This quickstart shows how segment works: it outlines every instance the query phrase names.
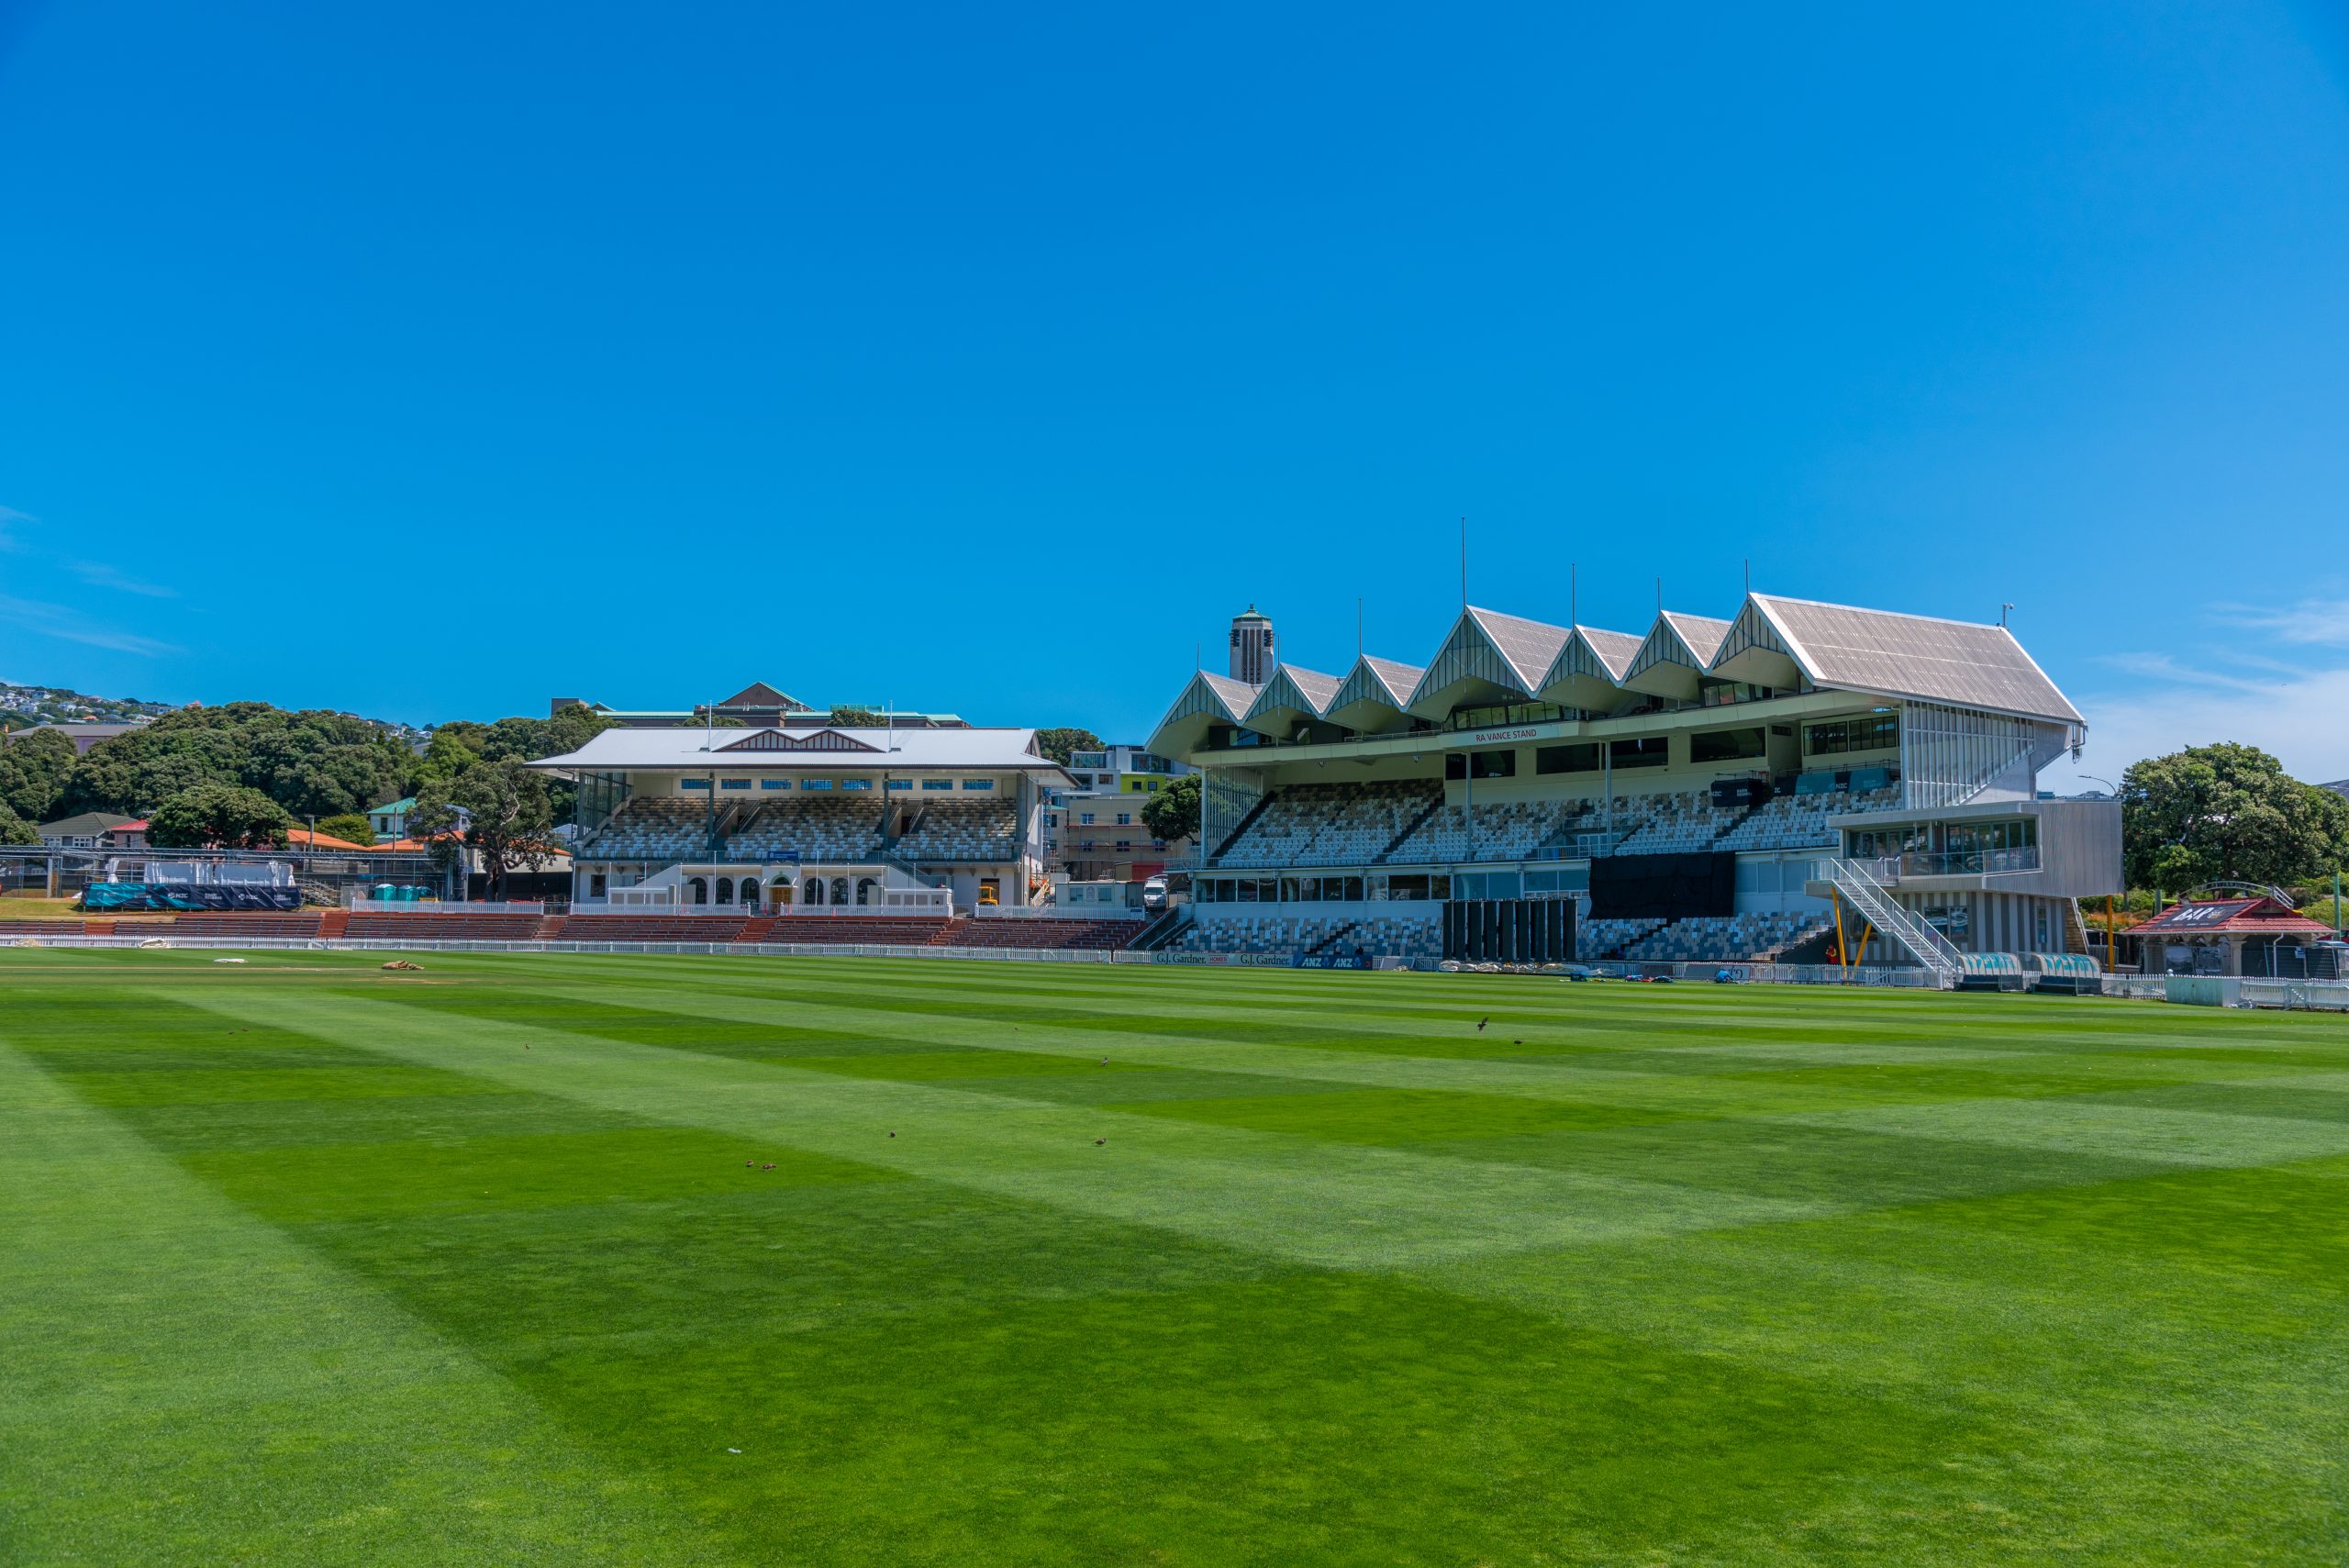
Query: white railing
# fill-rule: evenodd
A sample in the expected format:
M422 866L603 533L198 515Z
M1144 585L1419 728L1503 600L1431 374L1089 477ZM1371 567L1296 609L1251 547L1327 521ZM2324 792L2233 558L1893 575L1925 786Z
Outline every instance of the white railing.
M1828 882L1864 916L1878 933L1906 948L1934 977L1939 984L1951 984L1964 969L1963 956L1947 937L1897 901L1865 866L1852 861L1830 859L1821 862Z
M1074 920L1140 919L1145 917L1145 910L1121 904L1105 904L1096 906L1065 906L1052 904L1027 906L979 906L972 911L974 917L984 920L1023 920L1053 919Z
M544 901L404 901L353 897L346 906L351 913L412 915L545 914Z

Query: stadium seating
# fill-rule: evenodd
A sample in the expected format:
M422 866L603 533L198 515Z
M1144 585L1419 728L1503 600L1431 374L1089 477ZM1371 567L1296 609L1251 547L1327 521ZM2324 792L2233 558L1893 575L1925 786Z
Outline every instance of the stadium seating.
M677 797L640 796L625 801L603 825L582 840L575 852L580 859L629 861L661 863L706 859L708 852L708 806L705 801Z
M573 914L566 918L560 932L562 940L590 942L731 942L751 921L738 917L624 914Z
M916 946L938 946L952 922L945 917L887 916L836 917L784 914L774 917L760 940L774 943L808 943Z
M453 910L425 913L351 913L345 934L351 939L370 940L527 941L536 937L541 917L536 913L468 913Z
M1836 791L1806 795L1779 794L1717 839L1712 847L1726 851L1751 851L1834 846L1838 834L1826 824L1829 816L1892 809L1900 804L1902 791L1896 784L1858 792Z
M318 937L322 912L312 910L284 913L241 911L186 911L163 919L117 919L115 934L147 936L247 936L306 940Z
M1242 916L1199 922L1186 929L1175 945L1176 951L1241 953L1288 953L1317 951L1350 954L1358 950L1374 956L1440 956L1442 944L1439 905L1420 906L1427 913L1414 916L1383 916L1368 917Z
M911 830L900 837L894 847L900 856L923 863L953 862L1002 862L1017 859L1019 851L1019 816L1013 800L988 795L939 801L921 808Z
M880 810L868 796L801 795L791 800L763 803L727 841L727 859L742 864L792 860L813 862L857 863L874 860L879 845Z
M1735 814L1718 811L1706 790L1631 797L1619 803L1619 820L1639 819L1640 825L1617 842L1612 852L1623 854L1698 852L1712 848L1716 836Z
M1724 917L1694 917L1678 920L1629 945L1623 955L1630 960L1661 962L1751 959L1786 948L1818 933L1829 921L1817 914L1788 912L1756 912Z
M1269 799L1247 830L1217 862L1233 867L1357 864L1371 864L1395 838L1441 799L1441 787L1430 782L1397 782L1316 784L1283 789Z
M1546 843L1583 828L1589 815L1588 803L1580 801L1507 801L1473 806L1449 806L1439 808L1385 856L1386 862L1398 864L1523 859Z
M1616 957L1629 945L1656 930L1663 922L1653 918L1633 919L1582 919L1576 928L1576 956L1586 962Z
M1054 950L1121 950L1143 930L1148 922L1137 919L1084 920L1062 918L1021 919L974 919L959 922L938 945L976 949Z

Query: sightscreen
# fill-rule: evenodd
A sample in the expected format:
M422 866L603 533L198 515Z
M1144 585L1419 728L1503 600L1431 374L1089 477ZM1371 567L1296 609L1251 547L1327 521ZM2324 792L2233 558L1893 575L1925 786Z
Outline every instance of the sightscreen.
M1590 862L1590 917L1595 919L1672 919L1733 915L1736 855L1734 851L1636 855L1598 856Z

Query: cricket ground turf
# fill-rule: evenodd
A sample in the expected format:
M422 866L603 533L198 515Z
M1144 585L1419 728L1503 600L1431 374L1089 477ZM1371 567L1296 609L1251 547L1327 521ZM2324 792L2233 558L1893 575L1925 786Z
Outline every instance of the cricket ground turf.
M908 961L433 953L392 974L376 953L0 951L0 1561L11 1564L1123 1564L2332 1563L2349 1556L2349 1021L2114 1001L1429 975Z

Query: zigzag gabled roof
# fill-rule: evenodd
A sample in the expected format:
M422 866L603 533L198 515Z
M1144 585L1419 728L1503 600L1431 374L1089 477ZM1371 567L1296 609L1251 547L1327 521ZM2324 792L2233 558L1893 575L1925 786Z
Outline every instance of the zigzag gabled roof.
M1576 625L1543 675L1536 692L1543 699L1586 710L1603 710L1616 705L1623 678L1642 643L1636 635Z
M1620 681L1630 690L1685 700L1697 693L1698 677L1709 670L1732 628L1731 621L1663 610L1655 619Z
M1570 637L1569 629L1471 606L1464 611L1421 677L1407 706L1410 712L1427 717L1441 717L1460 701L1482 695L1502 701L1513 696L1531 699L1551 663Z
M1425 669L1364 655L1341 680L1283 665L1262 690L1206 671L1195 675L1152 739L1152 749L1178 756L1215 721L1241 724L1278 712L1309 714L1362 734L1402 727L1410 717L1440 721L1460 705L1541 700L1599 714L1621 708L1624 691L1686 701L1698 695L1701 676L1791 691L1807 687L1926 702L2085 728L2079 714L2006 628L1761 595L1748 595L1733 621L1678 612L1662 612L1644 637L1585 626L1561 627L1471 606L1457 617Z
M1397 728L1406 719L1408 697L1425 672L1420 668L1366 654L1361 655L1324 709L1324 717L1347 728L1370 732Z
M1217 721L1238 725L1253 703L1259 688L1243 682L1200 669L1157 725L1146 749L1160 754L1178 757L1187 753Z

